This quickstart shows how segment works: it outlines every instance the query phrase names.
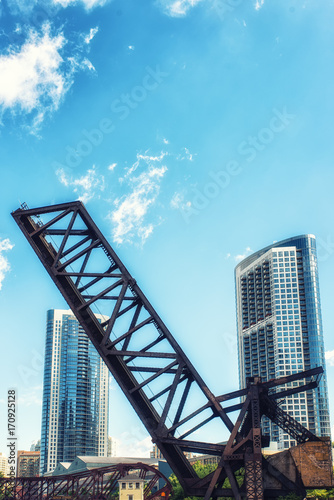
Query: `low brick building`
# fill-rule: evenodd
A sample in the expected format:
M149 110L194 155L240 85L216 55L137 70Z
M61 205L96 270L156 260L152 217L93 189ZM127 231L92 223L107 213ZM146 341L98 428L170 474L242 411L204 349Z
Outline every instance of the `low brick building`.
M40 458L40 451L27 451L19 450L17 453L17 477L32 477L39 476Z

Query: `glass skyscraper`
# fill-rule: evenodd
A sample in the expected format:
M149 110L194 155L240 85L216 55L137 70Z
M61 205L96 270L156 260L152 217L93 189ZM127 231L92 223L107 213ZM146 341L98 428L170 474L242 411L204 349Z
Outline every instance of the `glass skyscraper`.
M264 381L321 366L325 369L325 360L315 237L311 235L302 235L275 243L257 252L240 262L235 268L238 342L239 382L241 388L245 387L247 376L260 376ZM329 406L325 371L317 389L293 395L283 401L282 408L318 436L330 436ZM277 441L278 449L287 448L296 444L293 439L276 425L272 423L265 417L262 421L263 433L270 435L271 441ZM295 386L304 384L305 380L291 383Z
M107 456L108 438L109 375L109 371L89 339L70 310L48 310L47 316L44 375L41 441L41 463L40 468L41 474L53 470L59 462L71 462L77 455L90 456ZM104 321L105 317L97 315L98 319Z

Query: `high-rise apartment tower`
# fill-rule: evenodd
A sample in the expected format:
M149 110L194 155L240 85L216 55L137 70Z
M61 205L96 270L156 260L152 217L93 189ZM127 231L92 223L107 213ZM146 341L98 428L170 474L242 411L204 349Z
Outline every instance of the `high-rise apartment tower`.
M59 462L71 462L77 455L102 456L107 456L108 438L109 371L89 339L70 310L48 310L47 315L43 395L41 442L41 474L53 470ZM98 320L103 321L106 317L97 315Z
M302 235L275 243L251 255L239 263L235 268L237 317L239 377L240 388L246 387L246 377L259 376L264 381L321 366L325 369L325 360L315 237L311 235ZM283 403L282 408L318 436L330 436L329 410L326 377L325 372L317 389L288 397ZM287 448L296 444L292 438L267 418L263 418L262 425L263 433L270 435L271 441L278 441L278 449ZM302 385L306 380L291 383L295 385Z

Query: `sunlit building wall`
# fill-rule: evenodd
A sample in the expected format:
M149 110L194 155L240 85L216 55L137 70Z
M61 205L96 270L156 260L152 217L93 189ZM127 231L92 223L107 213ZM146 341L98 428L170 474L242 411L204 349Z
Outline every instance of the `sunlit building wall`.
M239 379L240 387L245 387L247 377L260 376L264 381L321 366L325 369L324 347L316 248L316 241L314 235L302 235L278 242L257 252L240 262L235 268L238 342ZM326 376L325 372L317 389L289 396L281 407L318 436L330 436L329 409ZM267 418L262 418L263 433L269 435L272 441L278 441L278 449L287 448L297 443ZM304 384L305 379L291 384Z
M58 462L71 462L77 455L92 456L107 456L108 442L109 371L89 339L70 310L48 310L47 317L42 416L41 449L41 473L53 471ZM97 315L98 319L103 321L107 318Z

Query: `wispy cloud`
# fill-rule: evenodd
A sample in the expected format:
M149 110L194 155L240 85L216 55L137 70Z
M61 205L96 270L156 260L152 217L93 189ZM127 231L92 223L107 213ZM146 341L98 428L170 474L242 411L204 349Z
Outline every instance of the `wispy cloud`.
M246 258L248 256L252 253L252 251L250 247L246 247L245 252L244 250L243 254L240 254L233 256L233 258L235 262L239 262ZM228 259L232 257L231 253L228 253L225 258Z
M13 15L23 14L27 15L31 14L31 13L36 6L38 1L39 0L28 0L24 1L20 0L7 0L6 3L6 10L7 10ZM0 13L1 11L1 6L4 2L0 2ZM16 32L18 32L17 29Z
M99 175L96 170L94 166L92 168L87 170L86 174L76 178L72 176L68 176L65 171L61 168L56 171L57 176L59 181L66 187L72 187L74 192L78 194L78 199L84 203L90 201L98 192L98 196L100 196L100 192L104 191L105 187L105 180L103 175Z
M329 366L334 366L334 350L330 350L332 351L326 351L325 354L325 358Z
M6 5L7 8L12 15L18 15L19 13L27 15L30 15L36 7L42 10L43 14L47 14L49 18L54 16L59 8L66 8L70 6L82 6L85 10L89 11L97 7L101 7L107 4L111 0L43 0L45 1L37 0L7 0ZM1 13L1 1L0 3L0 15Z
M43 387L42 385L38 385L25 390L19 392L18 403L19 407L38 406L42 406L42 397Z
M61 31L52 36L50 24L46 23L43 27L42 32L38 33L30 28L25 42L20 47L8 46L6 53L0 54L0 108L2 115L7 111L14 115L20 115L29 116L32 121L30 126L33 133L38 130L46 115L50 114L58 109L64 97L73 83L75 74L79 69L90 68L89 61L79 53L65 57L63 53L67 41Z
M255 7L256 10L260 10L264 4L264 0L256 0Z
M177 192L175 192L172 197L170 203L170 207L173 209L181 210L185 210L191 206L191 202L185 200L185 193L181 191Z
M53 0L54 5L60 5L63 7L67 7L71 5L83 5L86 10L90 10L96 7L101 7L105 5L110 0Z
M142 244L154 230L154 222L147 222L147 216L149 211L155 203L159 194L161 182L167 170L166 166L161 164L166 153L162 153L158 156L154 156L137 154L137 160L127 171L124 177L120 178L120 183L131 191L114 201L115 210L111 211L108 215L114 226L113 231L113 240L118 243L131 242L138 237Z
M182 153L178 154L176 157L177 160L185 160L194 161L194 156L198 155L196 153L194 154L190 152L188 148L184 147L182 151Z
M168 16L175 17L183 17L187 14L190 9L194 7L198 4L204 0L158 0L158 4Z
M84 35L84 42L87 44L89 44L93 38L94 38L98 31L98 27L94 27L96 28L91 28L88 34Z
M0 291L2 288L2 284L6 274L10 271L10 265L8 259L3 254L3 252L6 252L12 249L14 246L10 241L9 239L2 239L4 240L0 240Z
M137 159L135 163L129 168L126 171L124 177L119 179L121 183L122 182L126 179L131 179L132 174L139 168L143 166L143 165L147 166L151 166L162 161L162 159L169 153L163 152L161 152L160 155L153 156L148 154L147 150L144 154L137 153Z

